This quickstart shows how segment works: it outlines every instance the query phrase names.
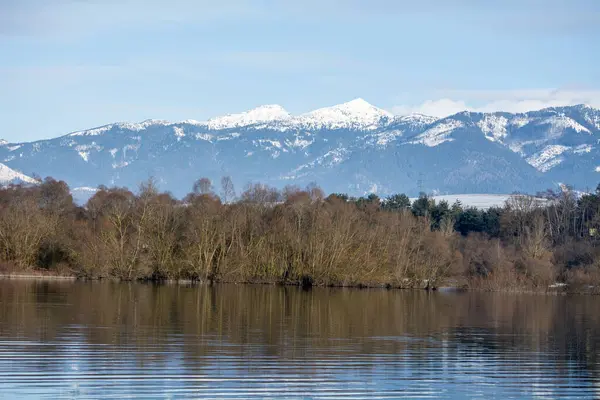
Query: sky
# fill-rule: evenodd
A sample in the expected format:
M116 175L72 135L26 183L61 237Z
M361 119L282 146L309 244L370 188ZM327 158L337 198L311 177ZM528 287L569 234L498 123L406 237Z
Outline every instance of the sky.
M594 0L231 0L0 0L0 137L13 142L48 138L117 121L206 119L267 104L280 104L294 115L360 97L377 106L401 115L417 112L443 117L462 110L519 112L551 106L585 103L600 108L600 1Z

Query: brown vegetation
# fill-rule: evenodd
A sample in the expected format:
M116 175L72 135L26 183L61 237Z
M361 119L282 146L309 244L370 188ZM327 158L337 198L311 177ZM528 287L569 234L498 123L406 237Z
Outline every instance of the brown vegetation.
M545 290L554 282L564 282L580 288L597 287L600 282L600 268L596 229L600 224L600 196L589 195L577 200L569 191L556 196L542 206L528 196L514 196L504 208L482 211L442 202L438 204L423 196L411 205L405 195L395 195L383 201L373 195L366 198L351 199L344 195L325 196L316 185L303 189L289 186L282 191L260 184L249 185L236 202L231 178L221 180L221 199L214 194L212 182L204 178L195 183L192 192L182 201L158 190L152 181L142 184L137 194L123 188L102 188L81 208L74 204L66 184L49 178L38 186L11 186L0 190L0 262L24 273L39 270L93 279L150 280L187 279L202 281L241 282L334 286L438 287L449 281L462 282L468 287L492 290Z

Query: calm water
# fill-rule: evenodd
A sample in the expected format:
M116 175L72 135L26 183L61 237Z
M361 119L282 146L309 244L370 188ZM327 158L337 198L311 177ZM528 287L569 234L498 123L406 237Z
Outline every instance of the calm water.
M304 290L266 286L240 286L194 287L101 283L42 283L0 280L0 398L114 398L316 398L320 399L397 398L548 398L600 398L600 297L478 294L371 290Z

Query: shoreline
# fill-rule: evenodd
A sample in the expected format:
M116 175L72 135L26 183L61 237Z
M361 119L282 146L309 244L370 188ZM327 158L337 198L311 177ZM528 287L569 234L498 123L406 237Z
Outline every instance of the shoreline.
M489 290L491 289L476 288L465 286L458 286L444 285L431 289L412 287L399 287L387 285L370 285L364 284L341 286L343 285L313 285L308 288L336 288L359 289L406 290L412 290L433 292L454 293L482 292L493 293L520 294L559 295L600 295L600 288L596 287L590 287L583 290L580 288L569 289L567 284L558 283L551 285L545 289L541 289L524 288L520 289L510 288ZM28 273L0 273L0 280L16 280L74 282L102 282L125 283L141 283L161 285L179 285L196 286L218 284L251 285L290 286L302 288L302 285L286 283L270 282L244 282L222 281L209 282L189 279L175 279L158 281L150 280L140 280L126 281L114 278L94 279L78 277L74 275L54 275L36 271L32 271Z

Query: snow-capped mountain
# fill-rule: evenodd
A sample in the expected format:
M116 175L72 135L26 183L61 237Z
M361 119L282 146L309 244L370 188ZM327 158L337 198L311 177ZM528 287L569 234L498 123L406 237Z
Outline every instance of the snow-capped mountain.
M205 127L211 130L219 130L237 128L246 128L260 129L265 128L283 130L297 129L316 130L338 130L342 129L353 130L371 130L379 128L394 120L394 115L386 111L373 106L360 97L349 102L334 106L321 108L299 116L293 116L280 105L264 105L248 111L209 119L207 122L185 121L191 124Z
M149 120L138 123L115 123L46 140L29 143L0 143L0 162L17 171L65 180L73 187L95 187L100 184L135 187L142 181L154 176L164 189L180 196L188 192L196 178L207 176L217 183L222 176L231 175L239 192L247 182L262 182L280 187L290 184L304 185L315 181L329 192L346 192L356 196L373 191L382 195L398 192L414 195L421 191L440 193L510 193L514 191L533 192L566 183L581 189L595 187L600 177L600 111L584 105L544 109L520 114L462 112L442 119L421 115L395 116L360 99L294 116L278 105L261 106L252 110L202 121L188 120L180 122Z
M359 130L374 130L386 125L394 119L393 114L373 106L362 99L359 98L340 105L318 109L293 119L290 125L300 127L309 130L319 130L323 129L332 130L340 129Z

